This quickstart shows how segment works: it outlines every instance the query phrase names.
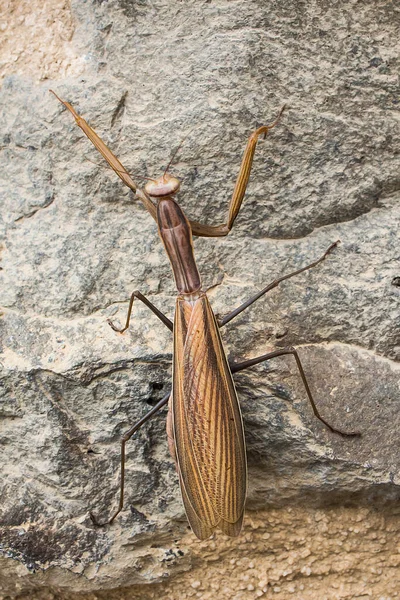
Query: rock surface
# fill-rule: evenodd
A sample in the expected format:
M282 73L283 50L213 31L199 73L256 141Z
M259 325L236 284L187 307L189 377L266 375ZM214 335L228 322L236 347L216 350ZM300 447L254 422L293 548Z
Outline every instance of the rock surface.
M400 491L399 455L400 351L400 208L398 88L399 20L394 2L299 3L162 1L52 2L32 4L28 14L17 1L5 3L0 51L3 80L1 91L1 345L0 432L2 445L0 590L5 598L29 592L31 598L66 597L124 597L122 588L152 583L154 588L131 588L130 597L207 598L280 598L351 597L372 591L372 596L397 590L400 578L396 540ZM282 284L222 330L230 359L250 358L290 344L297 346L321 414L337 427L362 431L362 439L345 439L332 435L314 418L292 357L280 358L235 376L245 421L249 463L249 514L243 537L233 542L220 535L200 545L187 529L174 466L167 449L164 410L128 444L125 509L112 527L100 530L90 523L89 508L105 518L117 500L120 435L170 389L171 333L141 304L134 305L132 328L121 337L107 326L107 317L123 323L131 290L139 289L170 317L174 310L174 283L153 220L112 172L94 163L102 160L48 89L74 104L134 175L155 176L163 171L174 148L186 138L172 170L183 179L179 200L191 218L209 223L222 223L247 137L255 127L272 120L283 103L288 104L282 123L258 146L253 173L244 205L229 238L195 240L195 249L205 288L217 313L228 312L277 277L317 259L335 239L342 242L322 265ZM368 556L364 587L353 573L362 556ZM212 589L205 580L206 567L219 586ZM274 573L273 560L279 553L282 570ZM162 581L174 575L178 588ZM347 559L334 559L344 546ZM355 553L356 536L364 551ZM373 559L381 540L380 560ZM230 565L236 565L237 586Z

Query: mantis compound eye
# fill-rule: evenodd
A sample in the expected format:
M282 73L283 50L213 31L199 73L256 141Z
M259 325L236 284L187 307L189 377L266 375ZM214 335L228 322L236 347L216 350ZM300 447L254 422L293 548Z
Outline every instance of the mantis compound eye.
M166 173L157 179L148 182L145 186L145 191L151 196L156 197L160 197L173 195L177 193L180 187L180 181L176 178Z

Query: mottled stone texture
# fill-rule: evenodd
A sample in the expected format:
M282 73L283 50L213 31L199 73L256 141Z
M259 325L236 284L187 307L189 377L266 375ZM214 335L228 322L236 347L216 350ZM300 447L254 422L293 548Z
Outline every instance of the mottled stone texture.
M291 535L302 519L268 517L268 509L291 508L311 522L356 520L374 511L360 545L389 513L392 533L400 494L399 418L400 296L398 101L399 17L397 3L380 0L316 2L214 1L72 1L72 6L52 0L42 23L43 3L32 2L29 11L39 7L36 20L9 1L3 23L24 51L11 56L10 45L3 44L1 103L1 397L1 589L5 597L21 593L76 595L162 581L222 556L228 566L242 554L266 557L272 551L266 538L279 528L282 547L294 551L291 561L296 598L314 598L296 548L303 543ZM200 546L188 532L173 462L167 451L164 410L129 443L125 509L112 527L97 530L90 521L89 508L106 518L117 499L120 434L170 389L171 334L142 304L134 305L132 328L121 337L106 324L109 317L123 323L131 290L138 289L172 317L175 288L154 221L110 170L92 163L102 160L49 91L49 87L74 104L133 173L151 177L163 171L173 149L186 137L172 170L183 179L179 200L190 217L208 223L222 223L246 139L253 128L273 119L284 102L288 105L282 122L259 146L246 200L233 232L225 239L196 239L195 248L204 282L216 312L223 313L243 302L271 280L317 259L335 239L342 242L321 266L284 283L225 328L223 335L230 358L243 359L293 344L298 348L320 411L334 426L363 432L361 440L335 437L314 418L292 357L280 358L236 376L245 422L249 463L248 525L241 541L228 544L222 535ZM311 544L308 553L317 565L323 548L325 570L316 571L328 585L317 597L340 598L385 591L384 578L400 581L394 538L387 535L385 556L364 589L353 587L351 560L340 569L333 559L341 545ZM221 588L205 591L204 581L186 579L178 596L247 599L278 594L265 557L266 583L223 589L228 570L221 575ZM364 547L366 555L377 552L373 543ZM341 535L326 524L326 536Z

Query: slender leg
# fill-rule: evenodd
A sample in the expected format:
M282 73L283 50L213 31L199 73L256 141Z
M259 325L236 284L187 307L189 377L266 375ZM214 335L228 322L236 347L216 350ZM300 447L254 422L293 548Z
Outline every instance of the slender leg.
M134 182L125 168L119 160L112 152L97 134L89 125L75 110L71 104L63 100L52 90L50 90L59 101L61 103L66 107L73 116L77 125L78 125L115 172L122 180L135 194L142 202L146 208L156 221L156 207L151 200L151 198L140 188Z
M166 404L167 404L171 393L169 391L153 408L136 423L127 431L126 431L121 440L121 463L120 470L121 474L120 489L120 495L118 507L109 520L103 523L99 522L94 514L90 511L90 517L93 523L97 526L103 526L107 524L111 524L119 513L120 513L123 507L124 499L124 488L125 466L125 449L126 443L132 436L138 430L156 413Z
M278 286L279 283L316 266L325 259L330 252L338 245L339 241L334 242L336 243L331 244L322 257L308 265L275 280L264 288L254 296L234 310L223 317L219 317L217 320L220 327L225 325L269 291Z
M249 138L244 154L234 190L229 206L228 211L227 222L223 224L215 226L208 226L194 221L190 221L193 234L198 236L213 237L218 237L225 236L230 232L241 206L249 179L255 151L258 139L260 135L264 134L264 136L279 122L285 106L283 106L274 122L269 125L263 126L254 131ZM82 117L78 114L70 103L65 101L58 97L54 91L50 90L55 96L68 110L73 116L77 124L119 177L132 190L152 216L156 221L156 207L150 196L135 183L123 165L97 134Z
M278 124L285 108L285 104L279 112L277 117L271 124L263 126L254 131L250 136L247 143L233 193L229 205L227 219L226 223L215 226L206 226L194 221L190 221L193 234L198 236L213 237L219 237L228 235L233 226L242 204L249 180L258 138L264 133L264 139L269 131Z
M359 432L344 432L330 425L320 414L316 406L302 366L297 350L292 347L282 349L248 360L238 363L230 364L231 373L235 373L260 363L279 356L290 354L294 356L309 400L311 404L314 414L331 432L339 434L346 437L357 437L361 435Z
M135 297L141 301L167 326L170 331L173 331L173 322L169 319L160 311L142 294L138 291L134 291L131 296L128 311L126 322L124 328L117 328L109 318L107 321L114 331L122 333L128 329L132 310L133 304Z

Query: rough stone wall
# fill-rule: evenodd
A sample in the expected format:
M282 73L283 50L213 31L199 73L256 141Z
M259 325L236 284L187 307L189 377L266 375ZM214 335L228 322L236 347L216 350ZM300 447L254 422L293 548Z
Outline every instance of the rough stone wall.
M0 426L2 476L0 486L0 592L3 598L193 598L275 599L397 598L400 580L399 515L400 291L398 105L399 10L388 1L288 2L242 1L91 1L53 2L3 2L0 8L1 141ZM188 530L165 434L165 411L129 442L125 510L111 527L97 530L90 521L89 508L106 517L117 499L120 434L168 391L170 383L171 335L144 306L134 305L132 328L122 337L107 327L107 317L123 323L131 290L139 289L170 316L174 313L174 284L153 220L111 171L104 168L97 153L49 91L49 87L74 104L133 173L151 177L163 171L173 149L186 136L172 171L183 179L179 200L190 217L208 223L223 222L246 138L255 127L272 120L284 102L288 106L281 124L258 146L253 173L244 206L229 238L195 240L195 251L215 312L226 313L275 278L317 259L334 240L342 240L337 249L316 269L285 282L223 330L229 357L243 359L293 344L298 348L321 414L337 427L361 430L363 438L346 440L333 435L314 419L293 359L280 358L236 376L244 416L249 463L248 511L242 537L231 541L220 534L200 544Z

